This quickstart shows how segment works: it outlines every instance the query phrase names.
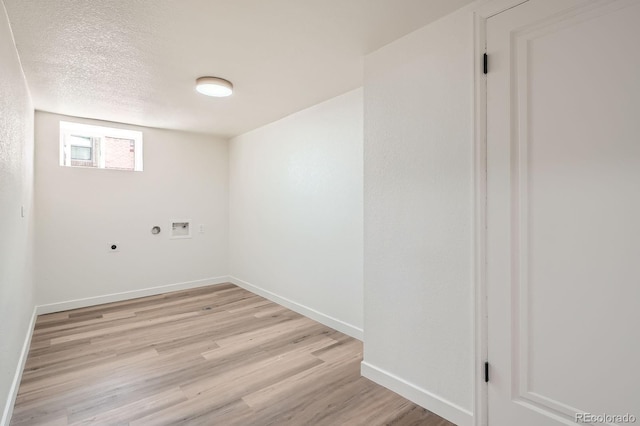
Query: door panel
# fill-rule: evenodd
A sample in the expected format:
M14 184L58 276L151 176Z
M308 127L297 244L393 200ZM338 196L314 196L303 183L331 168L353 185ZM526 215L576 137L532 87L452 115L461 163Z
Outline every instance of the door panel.
M493 369L489 392L489 425L536 425L575 424L575 413L632 414L640 420L640 253L640 46L640 1L614 1L532 0L487 20L487 49L491 62L487 82L487 262L489 358Z

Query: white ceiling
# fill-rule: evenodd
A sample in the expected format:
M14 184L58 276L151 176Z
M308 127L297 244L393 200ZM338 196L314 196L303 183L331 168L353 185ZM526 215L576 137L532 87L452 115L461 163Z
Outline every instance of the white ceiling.
M98 1L76 0L4 0L20 56L36 109L70 115L155 127L185 130L229 137L240 134L361 86L364 55L466 4L472 0L118 0ZM202 96L194 90L194 79L205 74L232 80L236 90L232 97L219 99Z

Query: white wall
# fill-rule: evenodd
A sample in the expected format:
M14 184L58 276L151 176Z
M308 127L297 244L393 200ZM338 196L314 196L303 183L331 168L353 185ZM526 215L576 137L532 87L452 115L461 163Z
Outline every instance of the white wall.
M230 146L230 253L233 281L346 333L361 338L362 318L362 89L357 89L233 139Z
M0 403L3 410L1 424L8 419L13 403L13 399L22 366L21 354L25 343L25 336L29 336L34 306L34 293L32 273L33 210L33 108L4 8L4 4L0 1ZM23 206L24 217L20 214Z
M364 310L365 350L362 373L461 425L470 424L473 404L473 251L473 190L473 16L469 9L463 9L404 37L367 56L365 61L364 226Z
M142 289L174 284L201 285L223 281L228 273L228 142L207 136L173 131L123 125L36 112L35 129L36 150L35 161L36 172L35 189L37 208L36 224L36 275L38 304L46 305L94 297L94 303L112 300L101 296L134 291L126 297L140 296ZM139 130L143 132L144 171L140 172L63 167L59 166L59 120ZM169 221L187 219L197 226L205 225L205 234L194 231L193 238L181 240L169 239ZM85 302L57 305L48 310L53 310L83 305ZM107 251L110 242L118 242L121 250L115 253ZM149 229L158 224L163 229L159 235L152 235Z

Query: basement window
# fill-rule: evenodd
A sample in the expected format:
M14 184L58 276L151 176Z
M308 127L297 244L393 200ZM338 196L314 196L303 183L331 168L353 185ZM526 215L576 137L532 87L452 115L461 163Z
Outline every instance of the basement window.
M129 130L60 121L60 165L70 167L81 167L133 171L143 171L142 152L142 132Z

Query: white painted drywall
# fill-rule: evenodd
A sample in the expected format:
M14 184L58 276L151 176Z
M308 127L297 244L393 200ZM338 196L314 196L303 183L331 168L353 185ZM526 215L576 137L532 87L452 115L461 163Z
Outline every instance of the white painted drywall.
M357 89L233 139L230 145L230 273L238 283L267 296L276 296L276 300L341 330L360 337L362 325L362 106L362 89Z
M21 370L21 355L26 336L30 335L29 328L34 309L34 290L32 273L33 209L33 108L4 8L4 4L0 1L0 405L2 410L0 424L8 420L15 390L16 371Z
M154 287L203 280L200 285L205 285L209 279L228 275L228 142L207 136L183 132L131 126L37 112L35 121L36 160L35 194L37 208L36 223L36 275L38 304L42 305L91 298L103 303L102 296ZM59 166L59 120L138 130L143 132L144 171L140 172L63 167ZM192 239L170 239L169 222L175 220L191 220L194 227ZM117 253L109 252L108 245L116 241L121 249ZM150 230L156 224L163 230L159 235L152 235ZM205 233L198 233L199 224L204 224Z
M367 56L365 61L364 134L364 321L365 339L363 373L459 424L471 424L473 373L473 285L472 274L473 168L473 17L468 8L454 13L398 40Z

